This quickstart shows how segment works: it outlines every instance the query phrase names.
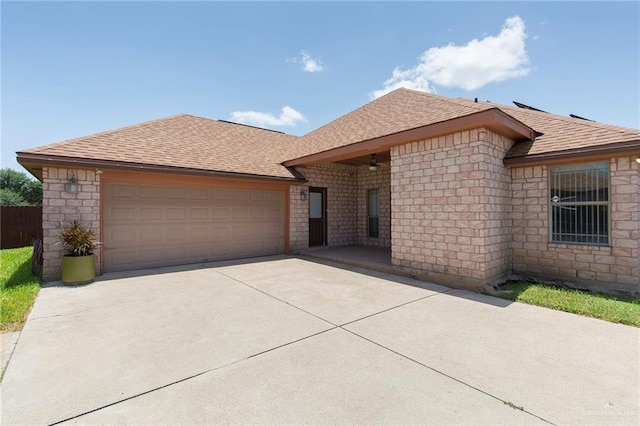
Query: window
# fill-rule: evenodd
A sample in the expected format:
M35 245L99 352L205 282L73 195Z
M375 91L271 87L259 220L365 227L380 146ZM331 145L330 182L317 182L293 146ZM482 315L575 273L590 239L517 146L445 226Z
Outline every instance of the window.
M379 234L379 189L372 189L368 191L367 195L368 203L368 237L378 238Z
M609 219L610 215L609 192L609 171L607 163L594 163L566 166L550 167L550 196L551 242L605 245L609 245Z

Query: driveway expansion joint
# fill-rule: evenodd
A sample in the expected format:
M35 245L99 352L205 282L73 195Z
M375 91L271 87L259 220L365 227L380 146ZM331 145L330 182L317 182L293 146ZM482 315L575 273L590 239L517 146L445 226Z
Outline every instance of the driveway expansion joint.
M350 325L363 320L371 318L380 314L388 312L398 308L412 304L422 300L424 300L438 295L447 293L453 291L453 288L442 292L438 292L409 301L402 303L380 311L371 314L348 322L344 323L340 325L341 329L344 326Z
M501 402L506 405L513 406L512 402L503 399L479 388L462 380L452 376L446 373L408 356L372 340L348 329L339 327L349 333L375 345L410 361L454 381ZM546 423L556 426L556 424L549 420L539 416L523 408L519 407L517 409Z
M230 279L272 298L321 320L333 325L334 327L304 338L255 354L248 358L252 358L278 349L332 330L340 329L408 360L441 375L501 402L506 405L510 405L510 402L502 399L483 390L425 364L374 341L345 328L346 326L401 307L439 295L446 294L455 290L452 288L445 291L441 291L400 304L343 324L339 325L318 316L310 312L240 280L219 271L216 272ZM555 425L554 423L524 409L521 409L524 413L537 418L543 422Z
M76 419L84 416L137 398L175 385L204 375L212 372L221 370L234 365L282 348L317 336L336 329L340 327L335 326L291 341L248 356L213 368L208 369L203 371L166 384L130 396L70 417L48 424L48 426L53 426Z
M332 322L302 308L284 300L273 295L265 291L251 285L243 281L218 271L215 272L238 283L254 290L287 305L307 314L312 316L320 320L330 324L335 327L339 327L339 325Z

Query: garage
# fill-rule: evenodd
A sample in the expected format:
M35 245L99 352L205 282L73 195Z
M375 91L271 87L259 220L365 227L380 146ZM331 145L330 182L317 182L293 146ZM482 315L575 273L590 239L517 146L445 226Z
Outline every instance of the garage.
M105 272L109 272L279 254L285 252L285 220L286 214L285 191L279 190L245 189L222 187L156 185L144 183L116 182L103 182L103 266Z

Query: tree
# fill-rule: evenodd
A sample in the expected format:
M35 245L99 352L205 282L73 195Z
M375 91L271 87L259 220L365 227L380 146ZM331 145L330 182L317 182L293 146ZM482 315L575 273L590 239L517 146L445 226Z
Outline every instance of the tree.
M32 179L25 173L16 171L9 168L2 168L0 171L0 193L2 194L0 200L2 205L42 205L42 186L41 182Z
M0 205L7 206L24 206L29 205L24 199L21 195L15 192L10 189L0 188Z

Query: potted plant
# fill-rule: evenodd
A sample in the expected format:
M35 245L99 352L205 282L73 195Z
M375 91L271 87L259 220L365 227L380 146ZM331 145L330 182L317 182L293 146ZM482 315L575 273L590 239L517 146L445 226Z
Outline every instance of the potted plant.
M60 239L63 247L67 253L62 259L62 279L63 283L73 285L90 283L94 281L96 272L95 267L95 256L93 252L97 245L95 233L91 230L85 227L76 220L73 220L70 224L63 229L60 235Z

